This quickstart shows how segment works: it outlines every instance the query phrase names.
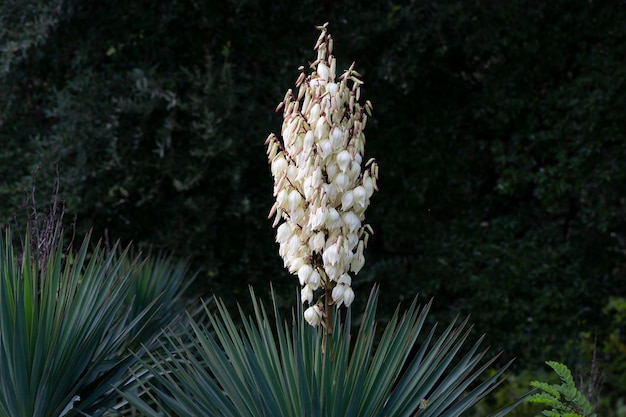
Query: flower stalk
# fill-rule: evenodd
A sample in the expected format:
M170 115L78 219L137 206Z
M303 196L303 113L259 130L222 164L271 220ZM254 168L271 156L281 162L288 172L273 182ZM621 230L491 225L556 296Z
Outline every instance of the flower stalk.
M364 253L372 228L364 222L364 214L377 187L378 167L373 158L364 163L365 137L364 132L372 107L371 102L360 103L361 76L354 68L354 63L340 76L336 78L336 58L332 55L333 41L325 24L317 28L322 31L315 45L317 59L310 65L311 73L307 75L303 66L299 68L301 72L296 82L297 94L290 88L276 110L283 109L283 120L280 139L271 133L266 140L268 159L274 180L273 194L276 200L270 211L269 218L274 217L273 227L277 227L276 240L279 244L279 253L288 271L297 276L301 287L301 301L309 305L303 315L312 327L323 323L327 333L330 329L332 306L351 305L355 296L352 286L352 274L357 275L365 263Z

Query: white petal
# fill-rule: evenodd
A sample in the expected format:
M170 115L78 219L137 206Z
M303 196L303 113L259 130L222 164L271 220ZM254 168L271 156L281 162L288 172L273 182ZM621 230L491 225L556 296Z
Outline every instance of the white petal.
M271 171L274 177L276 178L280 178L287 169L288 165L287 161L281 152L274 158L271 164Z
M342 285L350 286L352 282L350 275L346 273L341 276L337 282Z
M302 286L306 285L310 276L313 272L313 268L309 265L307 264L303 264L298 270L298 275L299 281Z
M352 212L345 212L347 213L343 213L342 218L343 222L348 229L352 232L355 231L359 229L361 225L361 221L359 219L357 215Z
M325 80L323 81L328 81L329 75L329 68L322 62L320 62L317 67L317 73L321 79Z
M348 307L352 304L352 303L355 297L355 295L351 287L346 287L346 288L343 293L343 302L347 308Z
M291 228L289 224L287 223L283 223L277 228L277 232L276 241L279 243L284 243L288 241L291 235Z
M337 285L333 288L332 293L332 298L334 302L338 303L340 306L343 301L343 294L344 290L346 287L342 285Z
M338 192L343 192L348 186L350 181L348 176L346 174L339 172L335 178L332 183L336 188Z
M320 310L318 306L316 305L315 305L311 307L304 311L304 317L308 324L312 326L318 326L321 321L322 315Z
M318 232L309 239L309 248L314 252L321 252L324 247L325 243L325 236L324 232L320 231L321 232Z
M313 291L317 290L320 286L321 280L321 276L315 269L309 278L307 286L311 288Z
M340 253L340 249L336 243L331 245L325 249L322 256L325 267L327 265L335 265L339 262L341 257Z
M326 86L326 90L328 91L331 96L333 96L337 93L338 87L339 86L335 83L328 83Z
M358 186L352 191L354 202L354 204L360 206L361 208L365 208L366 207L366 203L367 193L364 187L362 186Z
M342 206L341 208L343 211L347 210L351 208L353 204L353 192L351 191L346 191L342 196Z
M291 212L295 212L300 206L302 202L302 198L300 194L297 190L292 190L289 194L288 198L289 206L289 211Z
M313 292L311 288L307 285L305 285L301 290L301 302L304 303L305 301L310 304L312 302L313 298Z
M336 157L337 164L342 172L345 174L352 161L352 158L349 152L345 150L344 150L340 152L339 152Z

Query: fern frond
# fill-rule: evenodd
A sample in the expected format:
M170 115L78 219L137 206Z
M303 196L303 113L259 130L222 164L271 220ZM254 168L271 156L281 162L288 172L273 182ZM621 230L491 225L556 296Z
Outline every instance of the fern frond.
M552 368L558 375L565 385L570 386L575 386L573 378L571 372L567 366L561 363L554 361L547 361L546 364Z
M532 403L548 405L549 406L553 406L557 405L561 403L559 398L551 395L550 393L542 392L541 393L537 393L530 396L527 401Z
M591 414L592 406L586 397L576 388L572 374L567 366L555 361L547 361L546 364L552 368L561 380L562 384L550 384L540 381L532 381L530 385L543 391L532 395L526 400L532 403L539 404L544 404L552 409L542 411L542 415L548 417L596 417L596 414Z
M556 386L540 381L531 381L530 383L531 387L537 388L549 394L554 397L558 400L560 399L561 394L560 390ZM536 395L540 395L538 394L534 394L534 395L529 398L531 398Z

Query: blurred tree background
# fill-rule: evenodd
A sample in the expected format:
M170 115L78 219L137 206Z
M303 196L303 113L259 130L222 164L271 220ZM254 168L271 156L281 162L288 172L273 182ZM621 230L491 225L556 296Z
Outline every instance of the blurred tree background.
M203 270L195 290L206 295L217 294L230 303L248 302L247 285L266 294L272 281L285 307L293 305L296 280L283 270L267 214L272 204L272 185L263 143L269 132L280 133L281 118L273 110L298 76L297 67L314 58L315 25L329 21L340 71L354 61L366 80L362 95L374 103L374 115L367 128L367 154L378 159L382 179L367 216L376 233L370 241L365 268L354 281L359 309L373 283L380 284L384 314L419 292L424 300L435 296L435 317L442 320L468 312L494 346L517 358L517 369L532 369L548 359L577 363L589 361L590 340L597 336L598 356L605 366L606 393L623 392L626 351L623 299L626 295L626 7L625 1L397 1L177 0L162 1L6 0L0 3L0 220L6 225L23 226L31 198L44 211L57 178L68 218L74 218L77 234L93 228L96 235L175 252Z

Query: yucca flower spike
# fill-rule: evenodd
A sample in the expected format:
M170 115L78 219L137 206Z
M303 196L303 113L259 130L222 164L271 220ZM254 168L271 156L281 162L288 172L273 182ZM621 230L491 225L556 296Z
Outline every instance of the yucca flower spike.
M276 200L268 217L274 216L273 226L277 227L276 240L279 244L279 253L288 271L297 276L302 287L300 300L312 306L304 312L310 325L318 325L322 316L315 293L319 290L326 294L325 303L349 307L354 299L350 273L358 274L365 262L364 251L372 227L363 224L365 212L377 187L378 169L375 160L371 159L363 167L365 142L364 128L372 108L370 101L360 104L360 87L363 83L353 64L340 76L336 78L336 60L332 53L333 42L325 24L319 27L321 33L316 43L317 59L310 65L311 73L305 74L304 67L300 67L301 73L296 82L297 95L290 88L276 110L283 109L281 140L272 133L266 140L268 159L274 180L273 194Z

